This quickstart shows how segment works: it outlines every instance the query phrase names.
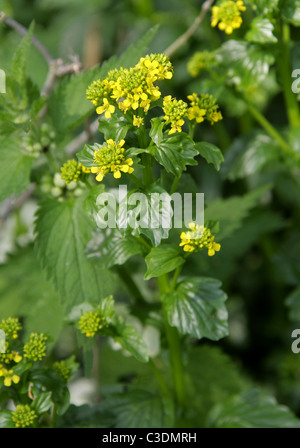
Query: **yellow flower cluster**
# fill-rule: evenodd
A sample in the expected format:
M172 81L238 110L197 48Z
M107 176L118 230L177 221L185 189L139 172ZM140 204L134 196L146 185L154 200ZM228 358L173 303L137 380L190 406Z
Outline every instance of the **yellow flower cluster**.
M125 141L123 140L116 142L109 138L106 143L99 147L94 153L94 164L96 165L91 168L91 173L97 174L96 179L100 183L108 172L113 172L114 177L118 179L121 177L121 172L127 173L131 173L135 170L132 167L134 161L130 158L126 159L124 154L125 150L123 147Z
M11 349L11 342L18 338L18 333L22 328L20 321L16 318L10 317L2 320L0 324L0 329L4 331L6 340L5 341L5 353L0 353L0 377L4 378L3 382L4 386L9 387L13 384L18 384L20 380L20 376L14 372L15 364L19 363L22 359L22 356L16 351Z
M220 250L221 246L220 244L214 241L214 237L211 233L210 229L206 227L198 225L193 222L189 224L190 231L186 232L182 232L180 236L181 239L180 246L183 246L183 250L186 252L196 252L204 248L208 249L208 255L213 256L216 252Z
M128 69L123 68L111 70L106 79L94 81L88 88L86 92L86 97L97 107L96 111L99 115L104 113L106 118L110 118L115 111L117 107L126 114L128 110L133 111L133 125L139 127L143 122L142 117L137 114L147 113L151 103L159 99L161 95L159 87L155 85L156 81L164 79L171 79L173 75L173 67L168 57L163 54L150 54L140 59L136 66Z
M31 427L34 423L37 417L37 415L35 411L27 404L18 404L15 411L13 411L12 415L12 419L14 423L16 428L26 428Z
M64 163L62 167L61 168L61 178L68 184L72 182L77 182L80 177L81 173L90 173L91 171L89 168L85 167L80 163L78 163L75 159L71 159Z
M231 34L233 31L241 26L242 22L241 12L245 11L246 9L242 0L232 1L234 0L223 0L219 1L217 5L212 7L211 27L216 27L218 24L218 28L223 31L227 34Z
M46 346L47 336L42 333L31 333L29 340L24 346L24 357L30 360L35 361L39 361L46 356Z
M188 106L183 100L178 100L174 98L170 95L164 97L163 104L163 110L165 114L164 118L167 124L170 123L171 127L168 133L171 134L182 131L182 127L184 123L184 118L186 114Z
M187 115L189 120L194 120L198 123L202 122L205 119L209 121L212 125L216 122L222 119L222 115L216 102L216 100L212 95L208 94L201 94L199 97L196 93L192 93L194 94L187 96L190 102L190 106L187 111Z
M85 335L87 337L94 337L98 331L99 332L105 325L106 327L106 322L104 318L100 316L98 312L97 311L93 311L91 310L81 316L78 322L78 328L80 329L81 333Z

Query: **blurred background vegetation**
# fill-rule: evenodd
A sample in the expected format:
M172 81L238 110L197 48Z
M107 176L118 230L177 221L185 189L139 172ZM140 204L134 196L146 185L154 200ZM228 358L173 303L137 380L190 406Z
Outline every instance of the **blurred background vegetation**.
M299 293L289 302L293 306L287 307L286 298L298 287L300 276L300 222L299 218L300 192L299 179L277 160L271 160L259 167L259 140L254 146L254 169L237 161L252 132L259 128L248 113L239 109L239 103L232 98L225 100L221 97L220 102L224 120L213 127L202 125L200 139L214 143L224 152L225 162L218 173L212 166L204 163L192 168L182 179L180 187L186 191L194 190L204 192L206 201L212 202L221 217L222 251L212 259L202 257L194 258L187 268L188 272L222 279L224 289L228 295L229 323L229 337L216 343L203 340L198 344L203 349L199 356L198 365L194 366L195 376L204 375L202 385L213 377L217 393L223 395L220 376L214 378L215 371L225 366L214 353L205 351L207 346L220 347L237 362L246 377L264 385L278 398L279 402L288 405L300 416L300 356L291 352L291 332L300 322ZM85 69L101 63L114 54L119 54L154 25L159 24L159 28L149 50L155 52L162 52L187 29L199 13L202 4L201 0L88 0L84 2L77 0L0 0L0 9L27 28L34 19L36 37L46 46L54 57L60 57L67 61L74 55L78 55ZM73 353L75 345L72 330L64 328L62 312L56 293L46 279L42 277L32 252L32 215L36 205L33 199L1 226L0 235L1 248L0 283L0 315L4 317L21 311L36 331L51 329L55 344L54 357ZM212 84L205 78L192 78L187 69L187 62L196 51L213 50L229 37L212 29L208 17L192 38L172 56L175 76L167 86L172 95L182 98L193 92L212 91ZM101 383L108 384L129 378L145 368L132 359L120 363L120 354L104 348L100 355L105 359L105 366L101 366ZM13 51L21 40L16 32L1 24L0 29L0 67L8 71ZM266 101L265 113L275 126L287 126L282 92L275 86ZM32 47L28 64L28 74L41 89L46 78L48 67L41 55ZM236 392L236 374L226 367L223 379L230 394ZM300 45L293 48L293 68L300 68ZM297 43L298 29L292 28L293 41ZM234 40L245 33L243 29L235 31ZM136 260L136 268L143 274L143 269ZM122 300L124 294L120 286L118 294ZM272 182L272 190L263 187ZM299 142L300 132L296 133L295 140ZM52 304L51 309L46 305L50 300Z

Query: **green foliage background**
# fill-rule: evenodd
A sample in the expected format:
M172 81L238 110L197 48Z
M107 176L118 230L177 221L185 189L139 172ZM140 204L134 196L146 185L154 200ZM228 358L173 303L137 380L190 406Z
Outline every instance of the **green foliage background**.
M300 218L299 214L300 196L300 124L290 127L281 82L276 69L277 41L269 26L276 0L247 1L248 6L257 2L259 19L253 22L249 6L242 27L229 38L211 28L207 18L192 38L171 57L175 75L165 88L180 99L195 91L213 93L218 99L224 119L213 127L205 124L197 131L199 139L212 145L199 147L198 166L188 166L178 185L178 191L199 191L205 194L207 220L219 220L220 230L218 237L223 249L214 257L193 257L184 265L184 274L197 279L164 298L170 319L175 321L180 308L182 333L203 339L194 343L193 353L184 355L195 383L188 385L188 396L194 398L194 407L181 423L225 427L272 427L299 426L300 410L300 356L291 352L291 333L300 323ZM151 278L155 275L155 253L144 262L139 256L143 248L122 245L122 253L113 253L110 261L103 257L100 271L96 260L83 258L76 251L89 243L90 220L81 211L93 198L86 195L74 204L43 201L38 213L40 265L36 258L32 233L32 222L28 222L25 208L14 213L7 223L1 222L0 239L3 250L8 240L12 241L0 266L0 319L17 314L24 320L25 333L44 331L52 335L51 355L54 359L76 353L83 376L91 373L91 347L82 341L65 318L62 302L69 294L68 310L84 301L96 302L113 293L119 307L133 305L122 281L127 272L118 272L118 265L125 262L143 291L144 274L152 287ZM199 12L202 2L198 0L110 0L0 1L0 9L28 28L35 21L34 34L54 56L67 60L73 53L78 55L87 72L60 80L49 98L49 115L57 132L54 163L64 163L63 149L84 127L84 119L93 112L85 96L85 88L100 75L96 64L101 64L100 77L116 66L134 63L145 51L162 52L189 27ZM84 404L77 412L72 405L60 422L62 426L75 426L168 427L173 424L175 410L169 398L154 393L154 377L146 364L103 345L100 350L99 364L102 404L92 410ZM12 83L25 84L24 70L33 83L24 98L22 90L11 106L11 113L14 118L27 103L33 118L43 106L38 98L49 68L42 56L25 42L14 62L11 55L22 39L15 31L0 25L0 67L12 75ZM0 115L0 200L12 192L18 194L39 177L44 166L32 168L34 159L22 153L16 133L7 133L7 125ZM198 317L199 275L205 285L213 277L213 293L221 285L227 296L229 331L227 336L221 318L211 330L198 318L195 326L189 325L184 291L197 291L192 310ZM300 61L299 2L290 0L280 8L291 26L291 69L300 68ZM217 80L207 75L192 78L186 66L195 51L216 51L218 56ZM247 107L249 98L295 150L295 161L256 120ZM122 342L146 362L142 349L131 344L133 336L119 329ZM134 316L143 320L148 310L137 302ZM70 271L63 256L72 251L74 262ZM147 319L158 327L162 325L155 311ZM134 52L123 54L130 45L137 42ZM59 256L53 255L55 246L63 248ZM152 39L146 33L159 25ZM277 405L275 400L291 409L293 414ZM226 297L217 295L218 308ZM38 197L28 202L35 209ZM220 148L224 157L224 163L215 149ZM223 339L214 341L215 330ZM54 281L54 286L47 276L47 272ZM154 300L149 295L149 307ZM169 372L162 370L167 380ZM170 258L177 265L171 251ZM123 394L125 383L128 393Z

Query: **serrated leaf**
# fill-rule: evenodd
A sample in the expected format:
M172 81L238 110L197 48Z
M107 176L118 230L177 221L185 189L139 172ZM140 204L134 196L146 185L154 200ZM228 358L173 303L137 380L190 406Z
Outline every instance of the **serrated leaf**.
M282 15L284 19L295 26L300 26L300 0L285 0L282 4L282 5L280 9Z
M262 132L258 132L245 137L237 138L234 142L231 147L228 148L226 155L226 160L222 168L222 175L232 180L243 178L258 173L273 162L280 160L281 154L281 150L278 144L269 136Z
M249 42L253 42L262 44L267 43L276 43L278 39L276 37L273 33L274 29L274 25L269 19L261 17L256 17L251 21L251 25L250 29L246 34L246 38Z
M147 266L147 271L145 275L145 280L165 274L174 270L185 262L184 258L179 255L178 250L172 247L165 245L166 246L152 248L148 255L147 255L145 259Z
M11 72L13 77L23 89L25 89L26 79L26 73L25 73L29 52L31 44L31 37L33 30L34 26L32 22L26 36L24 37L14 53L11 66Z
M244 218L247 217L251 209L255 207L262 195L271 189L273 185L266 184L242 196L233 196L227 199L218 199L208 204L205 210L205 218L207 221L211 220L220 222L220 231L218 234L218 241L229 237L237 229L241 226Z
M75 305L85 301L94 303L114 292L112 275L106 270L101 269L87 257L85 251L88 243L93 237L94 225L90 218L85 214L83 209L84 195L76 200L61 202L54 200L48 200L41 203L37 212L35 228L37 234L36 241L37 252L42 265L54 282L64 304L69 309Z
M102 405L105 409L109 409L115 414L115 426L119 428L172 428L174 424L175 411L173 402L170 398L149 390L135 387L130 389L126 394L113 394L106 399L104 401Z
M182 132L174 135L165 135L158 145L150 146L149 151L160 164L165 168L168 173L172 173L175 177L180 177L183 171L185 171L188 165L197 165L195 158L198 154L194 141L186 133Z
M21 192L28 187L30 180L30 176L32 165L35 159L23 153L21 149L20 139L16 138L15 134L8 136L0 136L0 155L1 159L0 174L0 202L12 194L18 195Z
M246 91L256 87L266 79L269 73L270 67L275 61L275 56L269 51L257 44L234 40L233 39L225 42L216 53L216 58L220 65L222 72L226 71L229 84L235 85L237 89Z
M114 337L114 341L119 343L123 349L127 351L135 357L138 361L143 362L148 362L149 358L147 346L142 336L136 329L134 326L125 326L117 329L118 334Z
M104 268L109 268L115 265L122 265L131 257L135 255L143 253L143 247L141 243L134 237L129 235L124 235L117 230L112 230L111 235L103 235L103 239L100 244L96 245L92 253L91 251L91 256L97 257L99 260L99 264Z
M41 270L32 247L26 250L17 252L6 264L0 265L0 315L6 318L10 316L23 317L26 321L25 336L33 331L48 333L55 342L61 332L63 324L63 310L57 293L52 286L51 282L47 281L45 273ZM18 282L15 281L18 277Z
M224 160L223 154L222 153L220 149L216 146L210 143L206 142L198 142L200 143L196 143L196 148L200 155L209 163L213 164L216 170L219 171L221 164Z
M228 296L220 289L221 285L220 281L212 278L200 277L194 277L185 280L178 285L175 291L172 291L164 295L162 299L165 305L170 325L175 327L183 334L187 334L196 338L200 339L204 337L213 340L218 340L228 335L228 325L227 321L228 315L225 305Z
M275 398L264 393L257 389L251 389L241 395L235 396L216 406L214 410L211 412L209 421L213 427L218 428L300 428L300 422L288 408L277 403Z

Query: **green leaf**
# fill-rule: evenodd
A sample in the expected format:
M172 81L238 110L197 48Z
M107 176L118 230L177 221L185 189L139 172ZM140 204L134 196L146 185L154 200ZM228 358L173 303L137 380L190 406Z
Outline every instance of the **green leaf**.
M14 53L11 66L11 72L13 77L25 91L26 79L26 67L30 49L31 43L31 38L34 26L32 23L26 36L24 37Z
M200 339L204 337L213 340L218 340L228 335L227 312L224 302L227 298L226 294L220 289L221 285L220 281L212 278L200 277L192 277L181 282L175 290L164 295L162 299L165 305L170 325L175 327L183 334L187 334L196 338Z
M14 421L12 419L12 411L6 410L2 410L4 411L0 411L0 428L16 428L15 425Z
M253 209L257 204L262 196L272 188L272 185L266 184L242 196L233 196L227 199L218 199L213 201L208 204L205 210L205 217L206 221L219 221L220 225L220 231L218 234L218 241L227 238L234 233L234 231L242 225L243 219L247 217L251 209Z
M114 336L114 341L119 343L123 349L127 351L135 357L138 361L143 362L148 362L149 358L147 346L141 334L138 332L134 326L123 326L123 323L121 326L117 327L117 331L118 335Z
M269 136L262 132L258 132L246 137L237 138L231 147L228 148L226 155L226 160L222 168L222 175L230 180L234 180L257 174L265 168L268 168L272 162L277 162L281 156L281 150L278 144Z
M197 161L193 158L199 155L194 142L186 133L183 132L172 135L165 135L158 145L152 146L149 147L149 151L160 164L165 168L167 172L172 174L177 177L181 176L182 172L186 170L187 165L197 165Z
M295 26L300 26L300 0L285 0L282 4L281 8L280 9L282 15L284 19L290 23Z
M179 255L178 250L170 246L164 245L166 246L152 248L148 255L147 255L145 259L147 266L147 271L145 275L145 279L148 280L153 277L157 277L161 275L165 274L174 270L185 262L184 258Z
M35 159L23 153L21 149L21 142L14 134L9 136L0 136L0 156L1 160L0 173L0 201L8 197L12 194L18 195L21 192L28 187L30 180L30 176L32 165Z
M92 238L95 225L88 215L84 213L83 204L85 198L83 194L78 200L60 202L53 200L42 201L38 209L35 229L37 234L36 243L38 255L43 267L54 282L63 302L68 308L85 301L94 303L107 296L113 292L113 276L106 270L99 269L93 261L88 259L85 252L87 245Z
M299 322L300 320L300 287L298 287L288 296L285 302L285 303L289 310L289 318L294 322Z
M206 344L198 345L191 345L188 350L186 364L188 367L188 374L191 379L191 390L190 388L188 399L193 402L193 408L197 411L195 417L195 424L201 428L206 427L208 413L217 403L221 403L234 395L240 394L249 388L249 380L244 377L238 364L225 353L219 346Z
M135 255L143 253L143 247L141 243L134 237L129 235L124 235L117 230L113 230L109 235L103 235L101 244L96 245L92 252L90 252L92 256L99 258L99 263L101 267L105 268L109 268L115 265L122 265L131 257Z
M0 266L0 314L3 318L7 318L11 316L22 317L26 323L24 331L26 337L33 331L44 332L50 335L52 340L55 342L60 335L62 330L64 317L62 308L59 297L52 284L46 278L45 272L42 271L38 262L33 248L29 247L28 249L19 251L4 264ZM18 282L15 281L18 277Z
M163 139L163 133L164 123L160 117L155 117L150 120L151 122L151 128L149 134L152 140L156 145L160 145Z
M100 117L99 124L99 131L104 134L105 140L112 139L115 141L119 141L125 138L127 133L131 126L131 123L127 120L126 116L117 110L116 110L109 119L106 119L104 115Z
M251 43L235 40L227 40L216 53L216 57L219 63L219 68L223 75L227 72L227 80L229 84L235 85L237 89L241 90L250 91L253 89L257 89L257 85L262 83L267 77L269 73L270 67L275 61L275 56L269 51L255 43Z
M269 19L261 17L256 17L251 21L251 25L250 29L246 34L246 38L249 42L253 42L262 44L267 43L276 43L278 39L273 35L274 27L273 23Z
M125 393L112 394L105 399L102 405L105 409L109 409L115 414L115 427L122 428L172 428L174 424L174 420L175 412L174 405L171 399L153 391L136 387L130 387L129 391Z
M223 154L219 148L212 144L207 142L198 142L200 143L196 143L196 148L200 155L209 163L213 164L216 170L219 171L221 164L224 160Z
M251 389L241 395L231 397L222 403L218 404L210 414L210 427L221 428L300 428L300 422L287 407L278 404L274 398L265 394L257 389Z
M36 411L37 414L41 414L47 412L50 408L52 405L52 392L42 392L34 398L34 400L31 405L31 408Z
M101 147L102 146L96 143L92 145L90 145L86 144L83 149L77 153L76 154L77 160L81 163L86 167L90 167L95 166L94 159L94 153L97 148Z

